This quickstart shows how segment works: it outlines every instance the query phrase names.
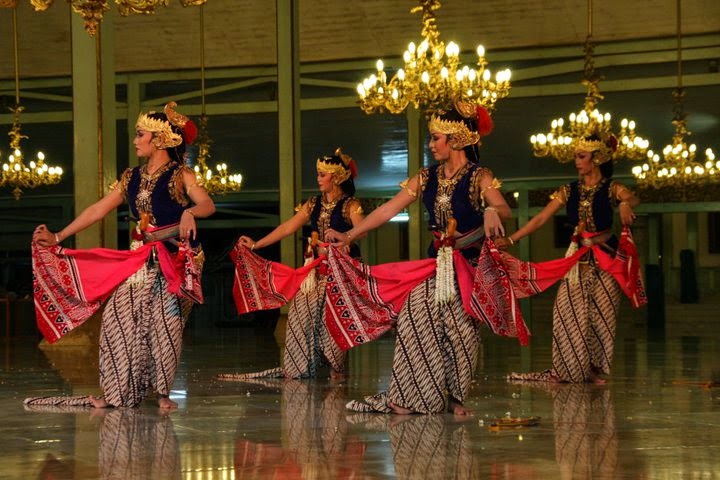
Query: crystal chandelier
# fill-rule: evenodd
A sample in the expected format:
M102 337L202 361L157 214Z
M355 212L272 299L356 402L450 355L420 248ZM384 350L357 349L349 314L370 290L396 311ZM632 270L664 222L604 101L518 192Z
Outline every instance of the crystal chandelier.
M217 195L240 191L242 184L242 174L229 174L226 163L218 163L214 170L208 167L208 161L210 157L210 147L212 143L207 130L207 122L208 118L205 112L205 70L204 25L204 6L200 5L200 39L201 61L201 113L197 138L198 154L194 168L195 174L199 184L203 185L209 195Z
M595 73L593 56L594 46L592 42L592 0L588 0L588 33L584 46L584 64L582 84L587 88L583 109L577 113L572 113L568 116L567 123L563 117L552 120L550 132L544 133L535 133L530 138L534 155L538 157L552 157L563 163L574 161L575 144L578 139L594 134L598 135L604 138L613 134L618 140L618 146L614 157L635 160L644 159L650 142L635 133L635 120L622 119L618 134L613 132L610 113L602 113L596 108L599 101L604 98L600 91L599 84L601 77Z
M382 113L386 111L395 114L400 113L411 103L417 108L430 112L445 108L455 100L461 99L484 107L491 112L497 100L507 97L510 87L510 70L506 69L496 73L494 82L485 57L485 48L481 45L477 47L477 67L461 66L459 57L460 47L452 41L446 45L439 39L440 33L437 28L434 12L441 7L440 0L419 0L420 5L411 9L411 13L422 12L422 41L418 46L412 41L403 55L404 67L398 70L388 83L383 61L378 59L376 66L377 71L357 86L361 109L367 113Z
M24 190L31 189L41 186L57 184L61 179L63 172L61 167L48 166L45 162L45 155L40 150L37 154L36 160L30 160L26 166L24 155L21 149L21 141L30 137L21 133L20 114L25 108L20 104L19 85L19 65L17 19L17 10L14 6L12 16L15 78L15 106L9 109L13 114L13 125L8 134L10 138L10 153L7 161L2 163L2 171L0 175L0 187L8 187L13 189L12 193L15 199L19 200Z
M708 183L720 181L720 160L716 160L715 154L710 147L705 150L705 159L702 163L696 160L697 148L695 144L688 145L685 141L685 136L690 136L691 132L687 129L687 116L684 111L683 101L685 94L682 83L681 9L680 0L677 0L677 59L678 83L672 94L673 98L673 123L675 130L671 144L666 145L663 151L663 159L651 150L647 152L647 161L641 165L634 166L632 170L640 186L655 189L661 189L665 187L676 190L685 199L689 189L694 189Z
M110 0L66 0L67 3L71 4L72 10L83 18L85 25L85 29L90 36L95 36L106 12L110 9ZM114 0L119 13L123 16L127 16L131 14L154 14L156 8L168 5L169 0ZM54 0L29 0L32 6L36 12L41 12L47 10L54 2ZM197 6L203 6L208 0L180 0L182 7Z

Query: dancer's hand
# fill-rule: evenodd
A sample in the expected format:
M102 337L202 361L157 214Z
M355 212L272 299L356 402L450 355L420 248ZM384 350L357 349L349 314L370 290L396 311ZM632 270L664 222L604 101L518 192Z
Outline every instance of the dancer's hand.
M496 247L500 250L507 250L512 244L510 240L509 241L507 237L500 237L493 240Z
M486 207L484 211L484 229L486 237L493 238L500 237L504 236L505 233L503 225L499 215L496 209L492 207Z
M331 244L336 247L344 247L349 246L350 242L350 238L347 233L339 232L333 229L327 229L325 236L325 240Z
M183 241L190 240L195 240L197 231L197 225L196 227L195 217L193 213L190 209L186 209L181 216L179 227L179 233L180 237Z
M57 234L52 232L47 229L46 225L42 224L34 229L32 240L33 242L45 247L53 246L59 244L60 240Z
M238 240L239 244L248 248L252 250L254 250L255 246L255 243L253 239L247 236L241 236Z
M627 202L621 202L619 206L619 210L621 222L624 226L631 226L634 222L636 216L630 206Z

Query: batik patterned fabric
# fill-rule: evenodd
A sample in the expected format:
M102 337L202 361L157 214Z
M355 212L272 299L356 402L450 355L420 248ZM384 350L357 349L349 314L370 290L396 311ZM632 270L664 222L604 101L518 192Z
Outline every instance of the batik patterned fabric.
M233 296L238 313L243 314L261 310L280 308L291 300L299 290L302 283L309 273L324 260L324 256L319 257L309 264L297 269L264 259L238 243L230 254L235 266L235 273L233 287Z
M459 296L446 305L437 305L434 298L435 278L431 276L413 289L399 314L398 320L392 371L388 391L365 398L365 402L350 401L347 406L349 410L391 413L390 402L418 413L442 413L448 410L448 394L461 404L466 399L477 362L480 324L466 312Z
M325 317L330 332L337 343L345 349L376 339L392 327L412 290L427 279L435 276L436 263L435 259L399 262L373 266L364 265L331 247L328 254L328 265L326 313ZM517 338L522 345L528 344L529 332L524 323L510 279L500 254L491 241L486 241L474 266L457 249L453 253L453 263L460 295L457 299L465 313L486 324L495 334Z
M201 268L195 261L195 251L181 249L172 255L161 242L155 242L131 251L123 251L101 248L82 250L68 249L57 246L43 247L32 244L33 274L33 290L37 323L39 329L48 342L53 343L91 317L117 287L145 265L155 247L161 270L167 279L169 292L184 295L201 302L200 276ZM192 295L185 294L193 291Z
M185 321L184 311L189 312L190 300L169 293L166 280L158 268L149 268L144 284L136 286L129 282L123 283L109 299L104 309L100 337L100 382L105 401L114 406L137 406L152 390L161 395L169 395L179 363L182 344L182 333Z
M637 255L630 230L626 227L622 233L614 256L609 254L598 244L580 248L576 254L563 260L577 262L581 258L588 258L587 262L578 265L578 279L564 278L560 284L553 309L552 368L540 372L510 373L509 380L539 381L555 381L575 383L590 382L597 374L609 374L612 362L617 318L622 291L627 297L635 309L647 303ZM541 270L544 263L534 265ZM592 238L591 234L586 233L584 238ZM537 276L537 271L529 276Z

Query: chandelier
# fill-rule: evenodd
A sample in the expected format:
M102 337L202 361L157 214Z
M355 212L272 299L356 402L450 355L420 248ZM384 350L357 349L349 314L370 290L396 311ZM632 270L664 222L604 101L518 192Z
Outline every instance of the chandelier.
M550 132L533 134L530 138L534 155L538 157L552 157L560 162L565 163L573 161L575 152L575 144L577 140L594 134L598 135L602 138L612 135L619 139L615 157L635 160L644 159L650 142L635 133L635 121L624 118L620 124L620 129L617 134L613 132L610 113L602 113L597 108L598 102L604 98L599 87L600 76L595 73L593 57L594 47L592 41L592 0L588 0L588 33L584 46L584 64L582 84L586 86L587 92L582 110L576 113L572 113L568 116L567 123L563 117L552 120Z
M10 153L7 161L2 163L2 172L0 172L0 187L8 187L13 189L12 193L16 200L20 200L23 190L31 189L41 186L57 184L61 179L63 172L61 167L48 166L45 162L45 155L40 150L37 154L36 159L29 161L26 166L24 155L21 149L21 141L30 137L21 133L20 114L25 108L20 104L19 87L19 65L17 19L17 10L14 6L12 15L15 81L15 105L9 109L13 114L13 125L8 134L10 138Z
M204 25L204 6L200 5L200 39L201 61L201 113L197 139L198 153L194 170L198 183L203 185L209 195L223 194L240 191L242 183L242 174L229 174L226 163L217 164L214 170L208 167L208 161L211 156L210 151L211 140L208 133L207 124L208 119L205 107L205 70Z
M691 132L687 129L687 116L684 111L684 106L683 102L685 94L682 83L681 9L680 0L677 0L677 87L672 91L673 103L673 123L675 130L671 144L666 145L663 151L663 159L651 150L647 152L647 161L641 165L634 166L632 172L640 186L655 189L670 187L677 190L685 200L689 190L711 182L718 182L720 178L720 160L716 160L715 154L710 147L705 150L705 159L702 163L696 160L697 148L695 144L688 145L685 140L685 136L690 136Z
M510 70L506 69L496 73L494 82L485 57L485 48L481 45L477 47L477 67L461 66L459 57L460 48L454 41L447 44L440 40L440 33L437 28L434 12L441 7L440 0L419 0L420 5L411 9L411 13L422 12L422 41L417 45L411 41L403 55L404 67L398 70L388 83L383 61L379 59L376 64L377 72L365 79L357 87L362 110L369 114L388 112L395 114L400 113L411 103L417 108L430 112L446 108L455 100L461 99L485 107L488 111L492 111L497 100L507 97L510 87Z
M83 18L85 25L85 29L90 36L95 36L105 13L109 10L111 1L107 0L66 0L67 3L71 4L72 10L77 13ZM156 7L168 6L169 0L114 0L119 13L123 16L127 16L131 14L154 14ZM54 2L54 0L28 0L36 12L41 12L47 10ZM182 7L197 6L201 6L207 2L207 0L180 0ZM3 0L12 2L16 4L18 0Z

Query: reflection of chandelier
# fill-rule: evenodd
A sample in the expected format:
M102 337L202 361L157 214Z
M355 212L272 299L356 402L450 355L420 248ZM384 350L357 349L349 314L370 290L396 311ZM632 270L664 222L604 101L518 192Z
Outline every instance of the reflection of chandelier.
M510 69L497 72L493 83L490 70L486 68L485 51L482 45L477 47L477 68L459 65L460 47L452 41L446 46L439 38L440 34L436 26L434 11L441 7L440 0L419 0L420 6L412 8L411 13L422 12L422 31L423 41L417 46L412 41L403 55L405 64L388 83L382 59L377 61L377 73L370 76L357 86L361 108L367 113L381 113L385 111L395 114L400 113L411 103L416 107L429 112L447 107L452 101L460 99L480 105L491 111L496 101L507 96L510 88Z
M697 148L695 144L687 145L684 139L685 135L692 135L687 128L686 115L683 108L683 101L685 93L682 84L681 9L680 0L677 0L677 55L678 85L673 92L673 123L675 127L672 144L666 145L663 151L663 159L661 163L659 155L650 150L647 154L648 161L641 166L637 165L631 170L641 186L656 189L667 187L678 188L684 196L688 187L697 187L712 181L716 182L720 180L720 160L716 161L715 156L711 148L705 149L705 163L696 162L696 152Z
M15 106L9 109L13 112L13 128L7 133L10 137L10 149L11 153L8 157L8 161L3 163L0 179L0 187L8 187L13 188L13 195L18 200L22 194L23 189L32 189L40 186L56 184L60 181L63 172L61 167L50 167L44 163L45 155L39 151L36 160L31 160L26 166L20 144L21 140L29 137L21 133L21 125L19 119L20 114L25 108L20 105L19 86L19 73L17 19L17 12L15 7L12 14L15 80Z
M85 29L90 36L94 36L97 32L100 23L102 22L104 14L109 10L111 1L107 0L66 0L66 2L71 4L73 11L81 15L85 23ZM114 0L118 10L121 15L126 16L133 13L138 14L150 14L154 13L156 8L168 5L168 0ZM29 0L35 11L39 12L47 10L54 2L54 0ZM200 6L206 3L208 0L179 0L183 7L194 6Z
M224 163L217 164L215 170L208 167L207 162L211 156L210 153L210 145L212 141L209 136L207 130L207 116L205 112L205 70L204 47L204 6L200 5L200 38L201 60L201 114L196 142L198 146L198 154L194 168L196 177L210 195L222 194L239 191L242 183L242 174L228 174L227 165Z
M627 119L622 119L619 134L613 133L610 114L600 112L596 107L598 102L604 98L599 89L600 76L595 73L593 57L594 46L591 41L592 33L592 0L588 0L588 33L584 47L585 58L582 83L587 87L587 94L585 98L583 110L577 113L570 113L567 123L563 118L553 119L550 132L535 134L530 138L535 156L542 157L550 156L561 162L570 162L574 160L575 143L578 139L594 134L600 135L601 139L613 134L619 140L615 158L638 159L644 158L649 145L648 141L636 135L635 130L635 122Z

